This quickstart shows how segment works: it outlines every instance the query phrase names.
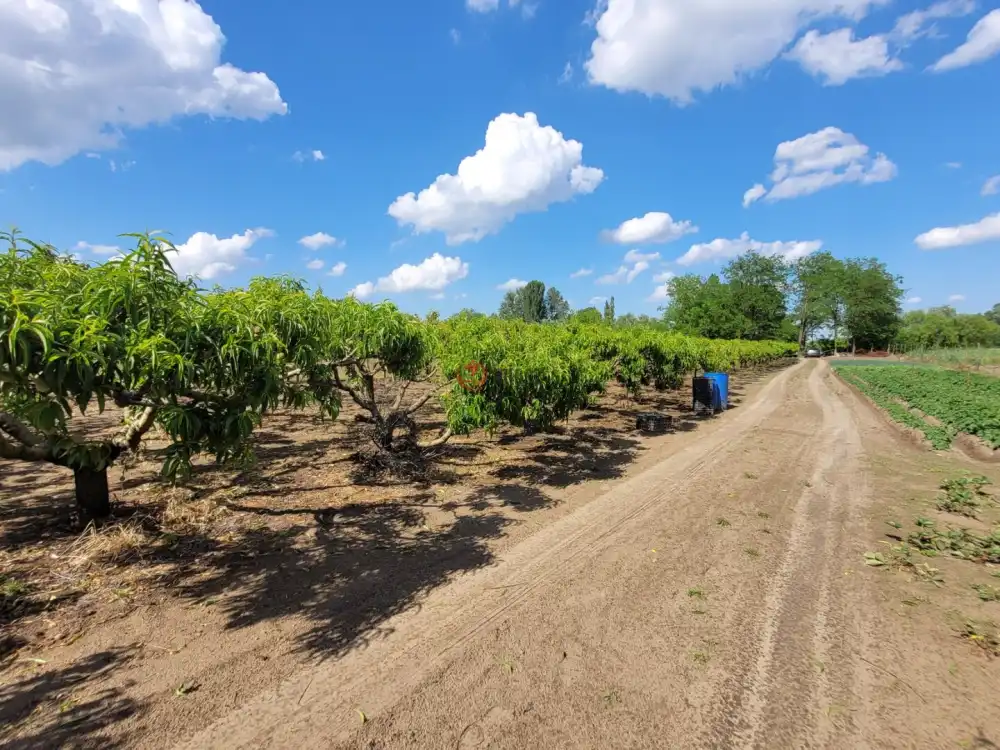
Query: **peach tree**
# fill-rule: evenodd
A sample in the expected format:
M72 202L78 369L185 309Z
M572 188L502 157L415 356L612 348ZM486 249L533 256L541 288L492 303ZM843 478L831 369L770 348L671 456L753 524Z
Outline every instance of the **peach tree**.
M53 248L3 235L9 247L0 257L0 459L54 464L73 471L77 504L84 517L104 517L111 512L107 469L125 454L136 451L145 435L157 424L169 439L162 456L162 474L173 479L190 473L194 456L205 452L221 463L252 459L250 436L264 413L282 404L297 407L316 402L332 416L340 406L337 392L330 387L329 343L322 306L296 282L285 279L258 279L245 290L204 292L194 281L178 277L169 263L170 244L158 238L134 234L135 248L123 256L92 267L57 253ZM91 416L117 404L126 416L112 434L93 429Z

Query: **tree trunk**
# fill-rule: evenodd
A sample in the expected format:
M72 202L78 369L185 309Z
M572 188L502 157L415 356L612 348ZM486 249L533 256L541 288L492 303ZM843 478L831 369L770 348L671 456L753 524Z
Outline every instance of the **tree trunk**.
M379 449L387 451L391 450L394 436L395 426L394 422L378 418L375 422L375 428L374 441Z
M391 411L386 417L379 416L373 419L374 425L374 441L380 450L391 451L396 447L396 430L405 430L405 434L399 439L416 444L417 429L415 422L404 410Z
M88 518L105 518L111 515L111 508L107 468L96 470L85 468L74 468L75 494L78 507L84 516Z

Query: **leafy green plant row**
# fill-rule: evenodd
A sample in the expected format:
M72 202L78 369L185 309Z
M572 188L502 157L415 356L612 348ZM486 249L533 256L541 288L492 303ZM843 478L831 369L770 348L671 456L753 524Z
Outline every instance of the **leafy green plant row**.
M978 436L994 448L1000 447L1000 378L928 367L891 367L858 367L850 371L855 378L887 395L899 399L942 422L952 434L959 431Z
M335 419L345 399L354 403L379 452L396 451L399 446L429 449L455 435L505 424L545 429L584 406L614 380L635 394L644 387L673 388L696 369L728 371L793 355L794 344L763 341L716 341L638 327L618 329L598 324L530 323L461 315L444 322L425 321L390 304L328 298L292 278L254 278L245 289L205 289L175 274L170 262L174 249L162 238L134 234L135 250L94 267L12 235L0 235L10 246L0 257L0 458L57 464L74 471L78 502L91 516L110 513L106 470L124 454L135 450L154 425L169 439L162 471L171 480L190 472L194 455L205 453L224 463L253 461L250 438L265 414L277 408L314 408ZM83 441L71 433L70 422L113 403L125 411L120 435ZM447 427L429 443L418 443L417 413L430 399L440 399L447 412ZM473 361L486 376L472 389L460 376Z
M954 435L939 427L930 424L919 416L912 413L907 407L895 400L894 396L890 391L863 378L858 375L860 370L868 371L876 368L844 368L836 367L837 374L844 380L854 386L879 407L886 411L894 420L906 426L919 430L937 451L949 448L952 442Z

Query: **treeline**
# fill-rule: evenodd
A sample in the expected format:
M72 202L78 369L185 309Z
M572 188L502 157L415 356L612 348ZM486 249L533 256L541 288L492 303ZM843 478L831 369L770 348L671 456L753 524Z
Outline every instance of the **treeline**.
M1000 347L1000 304L995 304L991 310L981 314L960 314L951 306L934 307L929 309L908 312L902 317L900 329L895 343L897 348L903 351L911 351L923 349L972 347Z
M574 312L569 303L555 287L546 287L542 281L534 280L519 288L507 291L496 314L502 320L522 320L529 323L548 322L565 322L570 321L589 324L602 323L614 323L616 319L614 296L605 302L603 314L595 307L587 307ZM462 314L477 314L473 311L462 311Z
M884 264L873 258L839 259L826 252L812 254L791 263L779 257L749 252L729 262L720 273L708 276L686 275L668 281L669 302L664 310L663 319L671 329L694 335L718 338L762 340L771 339L794 341L802 348L819 333L829 332L834 340L845 339L858 349L884 349L895 339L901 324L902 279L889 272Z
M616 317L614 297L605 302L603 313L593 306L574 312L558 290L536 280L506 294L496 315L502 319L518 319L528 322L565 321L662 330L711 339L796 342L801 349L811 342L842 342L842 348L885 349L896 340L903 324L901 316L902 279L890 273L884 264L873 258L837 259L827 252L815 253L792 262L776 256L750 251L728 262L720 273L704 277L692 274L672 278L668 283L668 303L658 318L628 314ZM467 309L458 315L480 315Z
M432 451L453 436L508 424L544 430L586 405L612 381L637 394L644 387L673 388L694 370L732 370L789 356L796 346L781 342L712 340L644 326L595 325L571 319L542 324L464 312L443 321L406 314L390 303L366 304L353 298L331 299L292 278L254 278L246 289L200 289L195 282L177 277L169 263L173 247L160 238L137 235L134 251L93 267L43 246L6 235L8 250L0 255L0 459L54 464L73 471L78 505L84 515L98 517L111 513L107 469L138 448L154 427L168 443L161 455L163 475L170 480L186 477L196 456L207 453L221 463L243 465L253 460L252 435L265 415L279 408L311 410L332 420L349 400L378 457ZM121 408L125 417L117 434L87 434L86 418L111 404ZM432 399L439 400L448 418L441 431L423 442L417 412ZM546 308L560 310L557 297L545 296Z
M884 264L872 258L838 260L829 253L815 253L790 263L778 257L749 252L727 263L719 274L702 277L694 274L677 277L668 282L669 300L660 317L629 314L616 316L614 297L605 302L603 312L592 306L574 312L558 290L536 280L521 288L507 292L495 317L530 322L570 322L669 331L710 339L795 341L801 350L813 345L824 350L909 350L939 348L1000 346L1000 303L984 314L959 314L951 306L901 313L902 279L890 273ZM486 316L469 309L460 312L457 317Z

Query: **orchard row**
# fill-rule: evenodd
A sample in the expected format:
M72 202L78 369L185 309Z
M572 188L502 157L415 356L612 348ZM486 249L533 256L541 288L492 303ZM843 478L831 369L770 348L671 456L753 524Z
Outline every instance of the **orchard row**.
M206 453L223 462L251 460L250 435L266 413L278 408L313 408L334 419L344 398L357 404L380 450L393 451L401 441L419 449L444 442L452 435L511 424L544 429L583 407L614 380L635 394L644 387L673 388L696 370L729 371L793 355L796 347L784 342L707 340L652 329L552 323L532 324L469 314L434 323L402 312L390 303L366 304L352 298L331 299L290 278L254 278L246 288L205 290L174 273L169 262L172 249L160 240L135 234L135 249L123 257L92 267L56 253L52 248L6 236L10 248L0 256L0 458L55 463L74 471L78 502L88 515L108 514L107 466L137 447L155 424L170 438L162 469L169 479L186 475L196 454ZM119 435L87 440L72 436L70 427L111 402L126 410ZM448 426L430 444L416 444L415 414L433 397L442 400ZM472 389L458 377L472 361L486 374ZM421 396L407 401L408 386L418 383ZM382 390L391 386L396 398L387 401Z

